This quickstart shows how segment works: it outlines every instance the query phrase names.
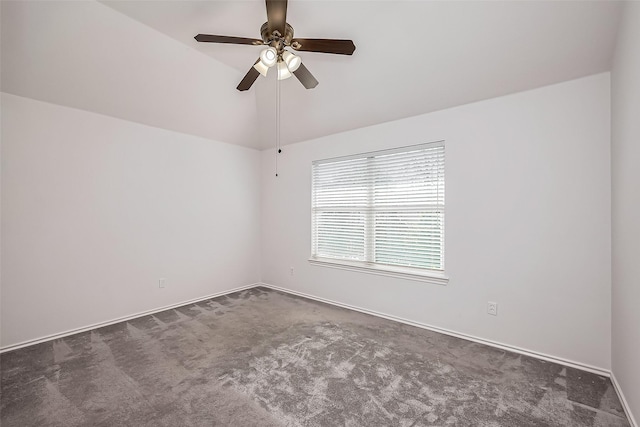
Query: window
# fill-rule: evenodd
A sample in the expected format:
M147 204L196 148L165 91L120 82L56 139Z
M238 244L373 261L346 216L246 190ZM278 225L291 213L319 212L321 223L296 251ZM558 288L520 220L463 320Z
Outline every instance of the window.
M312 263L444 283L446 279L444 275L444 141L325 160L314 161L312 167Z

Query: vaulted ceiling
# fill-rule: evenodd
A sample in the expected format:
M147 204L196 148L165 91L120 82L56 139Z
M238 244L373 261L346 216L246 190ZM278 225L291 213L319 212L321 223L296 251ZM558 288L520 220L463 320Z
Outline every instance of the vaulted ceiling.
M609 70L621 7L617 1L318 1L290 0L287 19L299 37L353 39L357 47L353 57L300 52L304 63L321 83L314 90L305 90L295 78L281 82L282 144L300 141L551 84ZM259 55L260 47L197 43L192 37L198 33L259 37L259 28L266 19L264 1L109 1L55 2L2 1L2 91L257 149L272 147L274 139L276 81L272 72L267 78L259 78L249 92L237 92L235 87Z

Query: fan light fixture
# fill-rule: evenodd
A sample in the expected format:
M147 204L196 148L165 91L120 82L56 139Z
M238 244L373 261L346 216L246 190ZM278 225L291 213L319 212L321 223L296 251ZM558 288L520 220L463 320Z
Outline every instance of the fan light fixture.
M265 49L260 53L260 62L264 65L269 68L275 65L277 61L277 51L274 47L269 47Z
M278 69L277 67L278 73L277 78L278 80L282 80L290 78L292 74L287 66L286 62L282 61L281 61L279 62L278 63Z
M276 49L272 47L268 47L260 53L259 61L253 66L262 76L266 77L269 68L270 68L277 64L278 68L278 74L277 76L278 80L283 80L291 77L293 72L295 72L301 65L301 58L298 56L290 52L285 50L282 54L280 61L278 61L278 54Z
M301 63L301 58L298 56L288 51L284 51L282 57L288 68L290 72L294 72L300 67Z

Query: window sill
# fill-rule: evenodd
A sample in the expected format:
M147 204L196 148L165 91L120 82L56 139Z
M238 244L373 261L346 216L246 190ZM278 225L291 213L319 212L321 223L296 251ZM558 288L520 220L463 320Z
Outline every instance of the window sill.
M405 279L425 282L440 285L446 285L450 279L446 275L435 272L427 272L416 269L399 267L372 265L364 265L360 263L341 260L327 259L311 258L307 261L312 265L341 269L355 271Z

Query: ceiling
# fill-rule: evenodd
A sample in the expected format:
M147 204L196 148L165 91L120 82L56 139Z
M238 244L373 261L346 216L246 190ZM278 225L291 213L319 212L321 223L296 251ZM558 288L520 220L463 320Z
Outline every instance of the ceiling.
M295 78L281 82L282 144L287 144L551 84L609 70L622 5L614 1L321 1L289 0L288 19L298 37L353 39L357 47L353 56L300 52L303 62L321 83L314 90L305 90ZM199 33L259 37L259 28L266 19L264 1L118 1L93 2L2 2L2 87L5 91L208 138L262 149L274 146L276 81L272 73L266 78L259 78L249 92L237 92L235 87L259 55L260 47L198 43L192 37Z

